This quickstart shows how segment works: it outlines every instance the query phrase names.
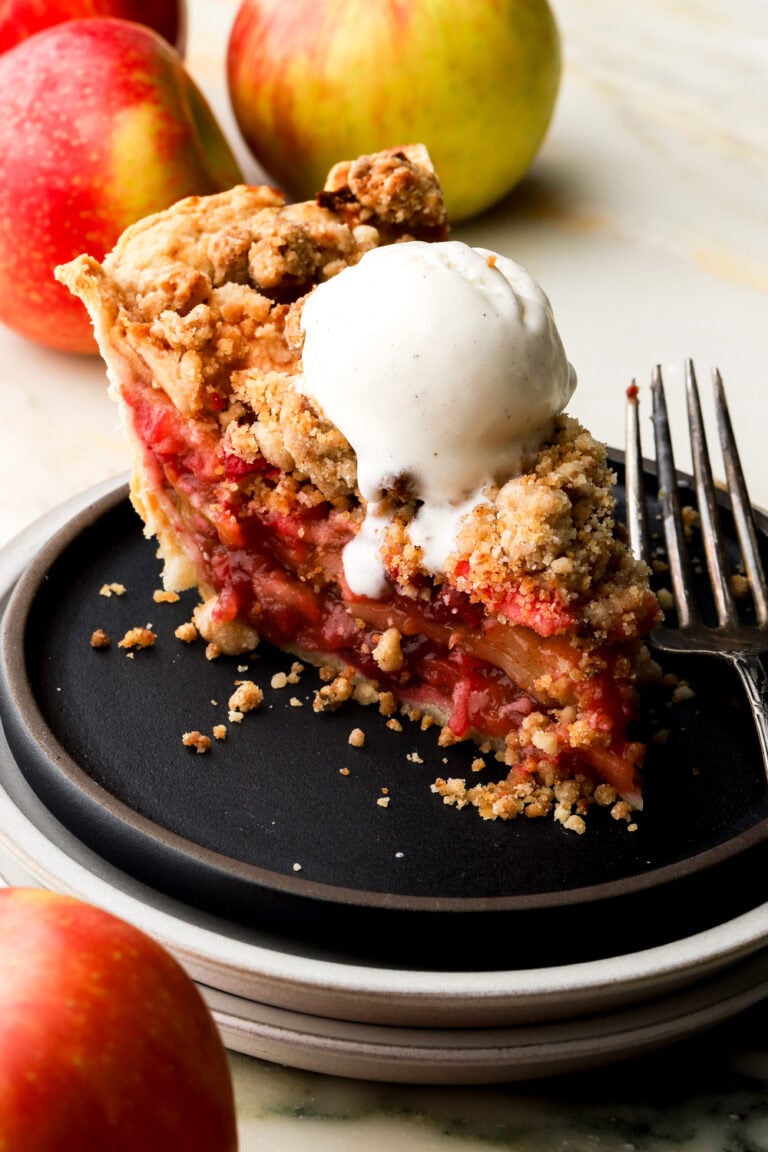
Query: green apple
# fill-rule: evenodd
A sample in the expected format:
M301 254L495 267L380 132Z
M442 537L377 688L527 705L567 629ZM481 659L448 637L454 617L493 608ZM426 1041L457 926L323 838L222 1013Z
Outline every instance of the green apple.
M236 16L228 47L228 83L233 109L244 139L260 164L291 195L301 199L318 192L332 163L347 157L417 141L426 144L443 187L449 214L454 222L477 214L503 197L524 175L542 143L555 106L561 73L560 38L548 0L247 0L243 1Z
M194 982L165 948L134 926L88 903L51 892L22 887L0 890L0 1149L13 1152L236 1152L238 1142L232 1084L226 1054L214 1020Z
M71 20L38 32L0 56L0 321L32 340L61 350L97 353L96 345L84 305L54 279L53 268L85 252L101 261L128 225L185 197L223 191L242 180L239 166L206 101L183 66L180 56L157 32L132 21L101 17Z

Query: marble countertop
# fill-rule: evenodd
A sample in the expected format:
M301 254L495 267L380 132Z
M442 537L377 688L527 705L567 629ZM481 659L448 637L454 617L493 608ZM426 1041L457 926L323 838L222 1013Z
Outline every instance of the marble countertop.
M748 482L755 501L768 508L768 473L764 448L768 423L768 86L768 9L763 0L647 0L642 6L622 0L552 0L563 34L565 73L554 124L527 180L498 208L455 229L455 237L499 250L525 265L549 293L564 343L581 381L570 410L600 437L618 447L623 441L625 387L634 379L645 386L656 363L665 366L673 424L683 430L682 364L690 356L699 368L706 416L712 416L707 374L714 364L724 373ZM499 1088L421 1088L348 1081L283 1068L232 1054L243 1151L353 1148L474 1151L494 1146L528 1152L689 1148L701 1152L768 1148L768 1009L763 1005L696 1040L605 1071ZM65 498L126 469L128 460L100 361L49 353L0 328L0 383L5 404L0 430L0 544ZM229 133L250 180L260 177L239 139L227 101L222 67L226 41L237 0L190 0L188 64ZM686 468L690 457L682 436L677 463Z
M395 1146L403 1152L485 1152L491 1149L527 1152L762 1152L768 1145L768 1052L765 1041L768 1012L764 1003L746 1019L737 1019L699 1039L644 1058L550 1080L486 1087L424 1087L367 1083L299 1072L237 1056L232 1057L242 1152L385 1152Z

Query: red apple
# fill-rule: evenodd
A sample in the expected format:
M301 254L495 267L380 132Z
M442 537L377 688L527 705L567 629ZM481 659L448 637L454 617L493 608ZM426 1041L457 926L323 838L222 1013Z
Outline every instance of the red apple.
M231 1077L217 1026L194 983L168 951L140 930L94 906L69 897L31 888L11 888L0 891L0 1148L20 1152L234 1152L238 1146Z
M541 145L556 103L561 67L559 33L548 0L315 0L242 0L232 29L228 52L228 80L233 109L244 138L259 163L291 195L301 199L321 189L325 174L338 159L417 141L427 146L442 186L452 222L475 215L504 196L527 171Z
M0 321L32 340L61 350L96 353L96 346L84 306L53 278L53 268L85 251L101 261L128 225L189 195L222 191L243 180L238 164L206 101L186 71L178 54L158 33L136 23L108 18L71 20L36 34L0 56Z
M186 6L184 0L5 0L0 5L0 54L38 31L70 19L97 17L114 17L134 21L154 28L182 54L184 50L186 30Z

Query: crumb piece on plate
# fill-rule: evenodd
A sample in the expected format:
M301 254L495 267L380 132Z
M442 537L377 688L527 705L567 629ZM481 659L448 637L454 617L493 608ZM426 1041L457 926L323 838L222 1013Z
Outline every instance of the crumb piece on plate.
M90 640L90 647L97 649L103 649L109 647L111 641L107 633L102 628L97 628L92 632Z
M632 810L630 805L625 801L617 801L612 807L610 811L611 816L616 820L628 820L631 818Z
M360 748L364 746L365 742L365 733L359 728L353 728L349 735L348 742L351 746Z
M362 706L370 706L378 702L379 698L379 692L376 686L368 680L362 680L354 683L353 696L355 701Z
M126 591L126 587L122 584L118 582L112 582L110 583L105 583L100 589L99 594L104 597L108 598L113 595L120 596L124 595Z
M594 796L595 802L602 807L608 807L615 803L618 797L616 790L613 786L603 783L595 787Z
M153 599L155 603L174 603L178 602L180 598L178 593L174 591L170 591L162 589L156 589L153 593Z
M262 689L251 680L246 680L241 682L229 698L228 707L231 711L236 711L244 714L257 708L262 704L264 696Z
M197 730L183 733L182 740L183 746L194 748L198 754L207 752L211 746L211 739Z
M343 703L351 698L353 691L353 680L354 674L352 669L348 669L335 677L330 683L326 684L315 693L313 708L314 712L334 711Z
M178 626L175 630L174 634L176 638L185 643L189 644L193 642L198 638L199 634L195 625L191 620Z
M137 648L141 649L153 646L157 638L156 634L150 629L146 627L134 627L126 632L124 636L118 643L118 647L123 648Z
M378 694L379 711L381 715L388 717L393 716L398 707L394 695L391 691L383 691Z

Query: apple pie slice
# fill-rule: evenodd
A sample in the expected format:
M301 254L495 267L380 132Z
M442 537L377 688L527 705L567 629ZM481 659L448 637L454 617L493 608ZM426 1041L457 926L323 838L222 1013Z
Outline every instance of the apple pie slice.
M438 787L449 801L473 800L485 815L513 815L532 786L579 781L590 791L600 784L639 807L642 746L626 734L634 714L643 636L658 620L646 568L633 559L615 529L612 473L603 446L562 410L575 385L544 294L519 267L501 256L450 241L439 183L423 147L410 146L338 164L315 201L290 205L271 188L240 186L220 195L188 199L129 228L103 264L83 255L56 273L88 307L134 452L131 497L161 555L168 589L199 588L196 629L224 653L248 651L262 638L333 671L317 694L316 708L332 708L351 696L439 719L441 745L471 737L505 763L504 780L474 791L443 780Z

